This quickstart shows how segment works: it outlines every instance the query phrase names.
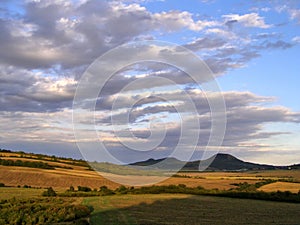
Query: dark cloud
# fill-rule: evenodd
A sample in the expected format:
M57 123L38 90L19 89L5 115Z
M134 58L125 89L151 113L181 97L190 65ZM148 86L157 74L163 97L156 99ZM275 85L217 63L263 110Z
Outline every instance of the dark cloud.
M76 83L72 79L65 77L54 78L50 77L42 77L37 75L36 73L27 71L28 70L17 69L13 67L0 67L0 103L1 101L0 111L11 111L34 112L60 111L65 108L70 108L72 105L72 101L75 93Z
M266 139L279 135L288 134L284 131L280 132L275 131L273 132L264 130L263 125L270 123L280 123L285 122L300 123L300 113L296 113L286 108L273 106L269 107L264 105L274 101L275 99L271 97L267 97L259 96L249 92L240 92L232 91L230 92L222 92L225 99L226 107L227 126L223 146L229 146L234 147L242 145L250 141L254 142L259 139ZM176 110L175 106L172 106L172 102L169 102L170 105L160 105L163 98L168 99L168 93L152 97L146 97L144 101L137 102L137 107L128 108L130 117L128 122L132 124L147 123L156 123L157 118L163 119L165 115L172 116L181 112ZM199 113L200 137L198 144L200 146L207 146L211 133L211 121L210 108L204 92L192 92L195 90L191 89L188 92L192 99ZM177 143L180 136L180 124L178 120L169 128L165 138L160 147L172 149L173 143ZM147 137L149 130L144 130L138 127L136 132L133 126L133 133L140 137ZM98 125L104 124L109 126L113 124L109 115L97 121ZM174 100L182 101L184 99L181 91L171 94ZM118 118L123 118L122 112L114 118L118 125L125 125L123 120L118 120ZM183 123L191 124L195 122L195 118L182 118ZM124 98L122 106L126 108L126 102L132 102L128 98ZM184 107L184 103L181 102L179 109ZM164 129L161 123L161 128L157 127L156 129ZM107 113L99 111L98 114ZM146 105L151 102L151 106ZM168 113L166 114L158 114L160 113ZM192 131L192 127L188 130Z
M229 20L225 22L225 26L226 26L230 29L232 29L234 24L238 22L238 20Z

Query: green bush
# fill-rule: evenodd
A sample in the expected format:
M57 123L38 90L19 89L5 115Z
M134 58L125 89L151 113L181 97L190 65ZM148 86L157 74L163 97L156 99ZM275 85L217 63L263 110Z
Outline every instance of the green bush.
M90 192L93 190L91 188L83 186L78 186L78 191L85 192Z
M101 186L99 190L99 193L102 195L112 195L115 193L106 186Z
M55 191L54 191L52 187L48 187L50 188L46 188L48 189L42 193L42 196L53 197L57 195Z
M116 189L115 192L121 194L127 194L129 190L128 188L123 185L122 185Z

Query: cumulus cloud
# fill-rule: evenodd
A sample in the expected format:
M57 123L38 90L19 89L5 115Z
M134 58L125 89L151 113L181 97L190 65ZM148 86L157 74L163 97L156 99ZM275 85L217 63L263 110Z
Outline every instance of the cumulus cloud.
M1 101L0 110L3 111L8 111L15 112L19 111L28 112L36 112L59 111L65 108L69 108L73 99L77 83L73 78L63 77L55 77L49 76L47 77L43 76L44 71L38 71L34 72L24 69L20 69L10 66L0 66L0 103Z
M300 25L300 9L290 9L289 11L291 19L292 19L296 20Z
M214 49L219 48L223 46L227 43L224 39L218 38L212 38L206 37L204 38L199 38L192 42L185 45L183 46L185 47L192 50L193 51L197 51L205 49Z
M269 28L273 25L266 24L263 17L260 16L256 13L251 13L249 14L240 15L238 14L233 14L223 15L224 19L225 17L226 22L225 22L227 26L231 27L235 23L239 23L246 27L263 28Z
M170 12L166 12L158 13L154 14L153 17L158 24L165 29L169 31L177 30L186 27L190 29L190 30L197 31L203 30L204 28L218 25L220 24L216 21L205 21L197 20L199 21L194 21L191 13L184 11L185 12L171 11Z
M123 43L134 40L139 36L144 37L157 30L165 32L173 32L186 28L195 31L199 31L205 28L218 25L217 21L198 20L194 20L191 13L187 12L174 11L170 11L158 13L152 13L138 4L125 4L121 2L114 1L112 2L91 0L78 2L66 1L28 1L25 5L26 13L19 18L11 19L3 18L0 20L1 42L1 52L0 54L1 62L30 69L43 68L50 68L56 65L60 65L64 68L70 68L89 64L97 57L112 48Z

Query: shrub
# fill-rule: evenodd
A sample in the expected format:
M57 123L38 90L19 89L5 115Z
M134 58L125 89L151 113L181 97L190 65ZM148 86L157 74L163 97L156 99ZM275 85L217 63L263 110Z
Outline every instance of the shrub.
M86 192L90 192L93 190L91 188L83 186L78 186L78 191Z
M72 186L70 186L70 188L66 191L74 192L75 190L76 189Z
M52 197L57 195L55 191L54 191L52 187L49 187L49 189L48 187L46 191L42 193L42 196Z
M99 190L99 191L101 195L111 195L115 193L106 186L101 186Z
M119 186L115 191L117 193L123 194L127 194L128 192L128 188L127 188L123 185Z
M5 187L5 184L4 183L0 183L0 187Z

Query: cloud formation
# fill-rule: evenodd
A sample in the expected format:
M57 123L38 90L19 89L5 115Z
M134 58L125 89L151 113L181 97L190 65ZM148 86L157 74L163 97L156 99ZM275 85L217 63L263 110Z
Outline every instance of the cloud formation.
M2 7L0 17L0 129L6 132L0 137L0 143L4 145L15 142L69 143L74 144L71 125L73 96L82 73L99 56L118 45L137 40L166 39L173 35L180 36L180 44L198 55L206 62L217 78L234 69L247 66L250 61L261 56L265 52L293 48L299 44L299 35L289 38L275 29L277 25L267 20L265 15L273 10L269 7L245 13L228 13L214 17L199 15L183 10L163 10L155 12L142 5L146 1L101 1L91 0L81 1L61 0L26 1L20 6L22 10L13 10L9 7ZM111 110L115 99L119 98L119 105L112 114L117 118L130 111L130 128L137 137L146 140L149 135L148 125L154 122L156 131L168 127L166 138L157 149L159 153L152 153L156 156L166 155L176 144L180 135L180 121L175 108L185 108L183 94L188 93L192 98L199 115L201 134L199 141L199 148L206 145L210 134L211 124L210 108L206 98L206 94L195 87L191 79L183 72L173 67L159 63L146 62L124 68L112 77L100 94L96 107L96 126L107 145L120 155L124 148L115 137L111 128ZM274 106L275 98L260 96L250 92L227 91L223 93L226 103L228 124L223 147L245 147L262 148L256 141L289 133L265 130L265 123L300 123L300 114L282 106ZM142 87L136 88L129 93L119 95L120 89L136 80L145 77L160 77L174 81L179 87L167 87L160 83L153 84L146 92ZM299 22L299 9L283 6L277 12L287 12L291 20ZM88 119L83 115L82 122L85 126L82 132L93 132L93 125L88 123ZM140 98L132 108L128 108L127 103ZM186 117L184 123L192 125L193 118ZM119 124L119 130L127 128L124 124ZM172 98L171 102L163 101Z

